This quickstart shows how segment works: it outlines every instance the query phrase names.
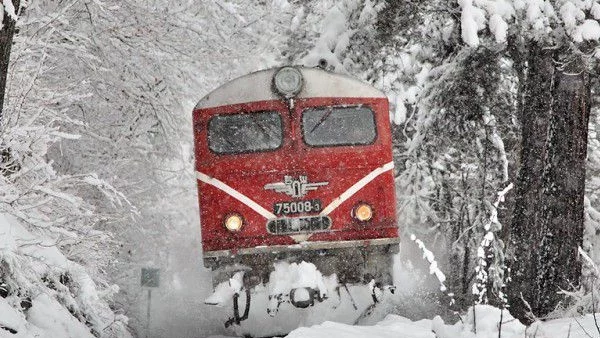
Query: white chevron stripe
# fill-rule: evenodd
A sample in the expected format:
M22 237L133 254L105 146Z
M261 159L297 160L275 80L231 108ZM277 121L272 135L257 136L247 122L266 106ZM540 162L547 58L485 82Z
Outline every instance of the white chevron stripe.
M328 215L340 205L373 180L380 175L394 168L394 162L390 162L374 170L367 175L349 188L343 193L323 209L320 214L324 216Z
M251 199L231 187L225 183L215 178L213 178L201 172L197 171L196 174L197 179L207 184L209 184L223 191L238 200L252 209L267 219L273 219L277 218L275 215L264 208Z

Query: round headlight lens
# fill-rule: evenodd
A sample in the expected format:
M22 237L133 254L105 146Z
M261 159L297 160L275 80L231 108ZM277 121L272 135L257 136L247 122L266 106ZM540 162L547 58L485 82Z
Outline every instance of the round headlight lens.
M241 230L241 229L243 225L243 221L242 217L238 214L231 214L231 215L226 216L224 226L230 231L235 232Z
M354 216L357 220L362 221L368 221L372 218L373 214L372 208L367 204L363 203L358 205L357 205L354 210Z
M276 73L274 77L274 81L275 89L282 95L287 98L292 97L299 93L302 87L303 81L302 75L298 69L291 67L283 67Z

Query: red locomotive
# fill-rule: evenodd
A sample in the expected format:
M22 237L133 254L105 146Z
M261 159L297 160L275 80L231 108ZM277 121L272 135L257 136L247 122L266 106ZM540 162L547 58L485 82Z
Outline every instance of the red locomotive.
M383 285L391 285L391 255L397 252L399 240L396 216L393 165L388 100L382 92L353 78L316 68L285 67L255 72L226 83L203 98L193 111L196 165L204 263L213 270L213 281L215 285L228 280L240 271L244 271L242 283L249 301L251 287L268 281L275 261L306 262L314 264L323 275L336 274L341 283L369 283L372 279ZM294 301L291 289L291 304L304 308L320 298L318 292L309 289L309 297ZM236 321L240 320L235 293L234 298Z

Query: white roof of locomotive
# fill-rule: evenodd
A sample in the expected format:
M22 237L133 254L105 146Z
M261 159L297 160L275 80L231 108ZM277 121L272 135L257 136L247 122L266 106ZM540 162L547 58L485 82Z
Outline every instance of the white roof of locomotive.
M272 78L279 67L250 73L224 84L201 99L195 107L197 109L268 100L277 100L281 98L272 89ZM362 97L385 98L385 94L372 86L349 76L333 73L317 68L309 68L295 67L302 73L304 83L302 89L296 98L328 97Z

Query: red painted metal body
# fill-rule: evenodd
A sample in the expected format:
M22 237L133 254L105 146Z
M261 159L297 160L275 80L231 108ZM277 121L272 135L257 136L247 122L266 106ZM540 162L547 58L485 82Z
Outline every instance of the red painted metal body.
M392 161L390 126L388 100L384 97L345 97L315 97L297 98L292 102L282 99L274 99L195 109L193 114L196 164L196 171L222 182L251 199L268 211L273 212L273 205L278 202L318 199L326 206L363 178L375 170ZM268 233L266 225L268 220L250 207L219 188L198 180L198 187L203 251L206 255L216 251L228 250L234 255L239 249L268 246L295 245L298 241L289 235L275 235ZM342 203L328 215L333 223L329 231L317 232L302 240L330 242L398 237L393 170L387 170L375 178ZM243 112L249 113L266 110L280 112L283 124L283 146L271 151L229 155L218 155L209 150L207 133L209 120L215 115L232 114ZM301 115L303 110L309 107L342 106L349 105L369 106L375 113L377 136L373 144L357 146L311 147L303 141L301 126ZM283 193L265 189L265 185L283 181L285 175L297 177L301 175L307 176L310 182L328 182L328 184L311 191L301 198L293 198ZM352 217L352 210L358 202L365 202L372 206L374 212L371 221L361 223ZM233 212L241 214L244 219L244 226L240 232L230 232L224 226L224 217ZM317 215L318 211L299 215Z

